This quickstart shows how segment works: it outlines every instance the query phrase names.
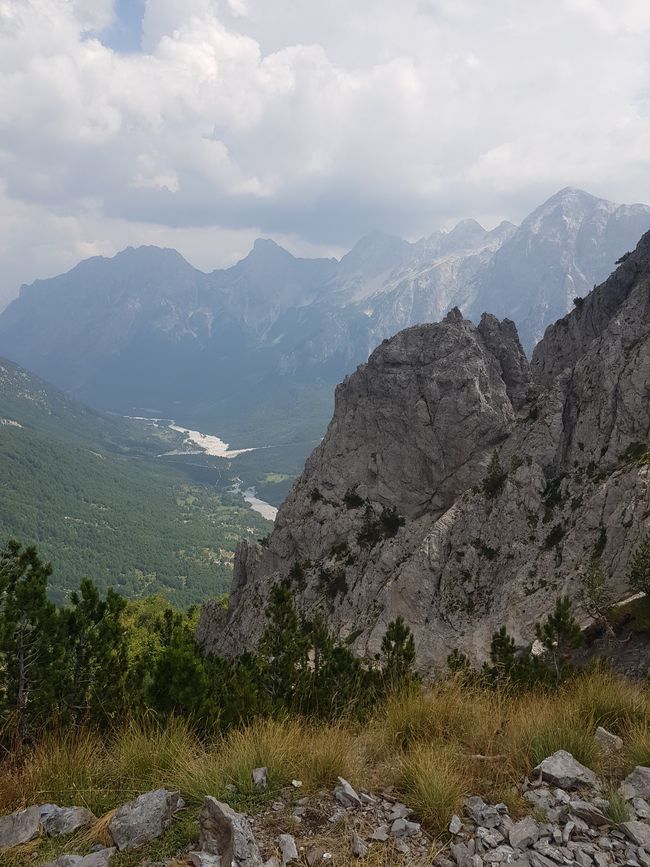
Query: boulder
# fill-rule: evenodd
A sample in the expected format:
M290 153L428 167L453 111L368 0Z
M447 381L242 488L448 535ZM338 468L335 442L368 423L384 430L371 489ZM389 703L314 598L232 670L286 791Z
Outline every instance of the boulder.
M620 825L620 828L623 832L634 844L647 850L650 849L650 825L637 820L631 820Z
M552 755L543 760L535 769L535 773L539 774L543 780L563 789L574 789L582 787L595 787L597 783L597 778L594 772L580 763L568 752L564 750L559 750Z
M116 849L112 847L93 852L85 856L64 854L52 861L47 863L44 867L109 867L112 857L116 853Z
M262 867L263 861L249 822L245 816L232 810L227 804L220 802L212 796L205 797L199 819L201 851L213 855L218 855L223 865L230 867Z
M514 824L510 830L509 835L509 841L511 846L515 849L524 849L529 847L539 839L539 828L538 824L532 816L527 816Z
M635 798L646 798L650 797L650 768L642 766L638 766L625 778L620 787L620 793L628 800Z
M612 754L620 751L623 747L623 739L612 733L611 733L601 726L596 729L595 735L595 739L600 747L605 753Z
M40 809L40 819L45 833L49 836L67 835L91 824L97 819L89 809L82 807L60 807L54 804L45 804Z
M42 828L40 815L41 807L33 806L10 815L0 817L0 850L12 848L29 842L40 835Z
M109 831L119 851L136 849L161 835L170 825L174 814L185 805L178 792L171 792L164 789L159 789L141 795L118 809L109 824Z

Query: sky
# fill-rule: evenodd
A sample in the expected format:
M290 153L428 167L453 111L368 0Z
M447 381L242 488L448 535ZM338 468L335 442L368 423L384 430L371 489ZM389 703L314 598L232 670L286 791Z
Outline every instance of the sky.
M271 237L298 255L338 255L374 228L414 240L471 215L489 227L506 218L517 222L558 189L571 184L618 202L650 202L650 2L641 0L415 0L0 0L0 306L17 293L20 284L67 270L83 257L113 254L125 246L149 243L177 248L193 264L206 270L229 265L246 254L256 236Z

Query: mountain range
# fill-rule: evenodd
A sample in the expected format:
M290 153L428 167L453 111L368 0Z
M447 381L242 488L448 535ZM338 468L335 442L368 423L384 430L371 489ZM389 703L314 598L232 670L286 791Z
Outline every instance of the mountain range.
M343 259L299 259L269 240L258 240L249 255L233 267L204 274L172 250L152 247L129 248L110 259L96 257L82 262L66 274L22 287L20 295L0 314L0 352L91 406L124 414L168 416L224 437L238 446L284 446L282 471L287 470L287 446L291 455L289 470L297 473L310 449L319 441L331 412L334 385L363 362L378 343L412 324L438 321L454 306L476 322L484 310L515 320L525 351L530 352L547 327L608 274L615 262L650 228L650 206L618 205L568 187L540 206L518 226L505 222L488 232L472 219L413 243L376 232L364 238Z

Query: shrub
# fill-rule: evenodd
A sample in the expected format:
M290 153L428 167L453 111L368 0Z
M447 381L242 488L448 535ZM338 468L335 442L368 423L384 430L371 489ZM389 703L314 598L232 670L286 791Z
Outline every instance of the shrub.
M498 496L503 487L507 476L502 467L499 458L498 452L495 449L482 484L483 492L488 499L492 499Z
M631 588L638 591L650 594L650 533L644 537L644 538L635 551L628 568L628 580Z
M343 501L347 509L350 510L359 508L364 505L364 500L357 493L354 489L348 489L344 496Z

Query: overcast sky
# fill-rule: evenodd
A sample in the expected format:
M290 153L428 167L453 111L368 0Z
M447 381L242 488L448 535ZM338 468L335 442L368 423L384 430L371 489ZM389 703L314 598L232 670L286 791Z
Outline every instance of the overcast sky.
M300 254L338 253L374 227L414 239L469 215L490 226L505 217L517 221L560 187L574 185L619 202L650 201L650 2L644 0L343 0L0 0L0 303L16 293L20 283L61 272L91 254L109 255L129 244L154 243L178 248L192 263L205 269L230 264L247 252L255 236L269 236Z

